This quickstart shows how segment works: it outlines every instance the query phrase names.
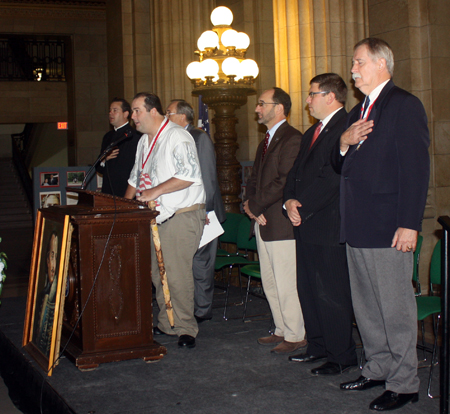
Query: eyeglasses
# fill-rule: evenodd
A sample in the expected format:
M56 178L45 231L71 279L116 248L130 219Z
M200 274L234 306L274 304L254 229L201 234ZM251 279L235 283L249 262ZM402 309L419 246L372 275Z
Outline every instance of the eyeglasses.
M308 95L311 99L314 98L315 95L320 94L327 94L331 92L329 91L321 91L317 92L310 92Z
M178 114L176 113L172 113L168 111L166 112L166 116L170 116Z
M264 107L266 105L277 105L280 103L273 103L275 102L269 103L263 101L259 101L261 102L256 103L256 107Z

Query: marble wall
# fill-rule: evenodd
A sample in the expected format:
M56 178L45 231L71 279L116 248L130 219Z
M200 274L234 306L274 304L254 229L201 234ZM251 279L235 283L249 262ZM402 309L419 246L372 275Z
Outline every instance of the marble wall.
M102 137L109 127L107 114L108 108L106 30L106 16L104 7L88 3L71 8L55 4L47 4L41 7L36 7L31 3L11 1L0 5L0 23L3 33L19 34L62 35L70 37L73 48L67 50L68 68L68 81L64 84L8 82L0 83L3 99L0 99L0 113L5 114L0 120L1 123L69 121L68 139L68 165L85 165L94 161L99 151Z

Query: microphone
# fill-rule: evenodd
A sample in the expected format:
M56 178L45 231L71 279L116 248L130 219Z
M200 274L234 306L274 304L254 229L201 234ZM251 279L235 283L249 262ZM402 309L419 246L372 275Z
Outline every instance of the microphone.
M85 177L81 186L81 190L85 190L86 186L87 179L95 167L103 157L105 157L107 153L111 151L112 147L113 148L123 141L128 138L132 135L132 130L127 130L129 131L124 132L123 136L120 137L120 138L113 142L109 145L107 147L101 154L94 163L88 171Z
M116 146L123 141L132 135L132 131L131 130L127 130L129 131L124 132L124 135L109 145L108 146L105 151L106 153L110 151L112 148Z

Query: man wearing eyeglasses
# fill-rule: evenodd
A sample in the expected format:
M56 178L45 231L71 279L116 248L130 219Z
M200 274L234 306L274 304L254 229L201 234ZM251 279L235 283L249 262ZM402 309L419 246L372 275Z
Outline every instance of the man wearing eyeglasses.
M206 195L206 209L207 215L206 226L209 222L208 215L214 211L220 223L226 220L226 215L220 191L217 175L214 145L206 132L193 126L194 116L194 111L191 105L183 99L174 99L167 108L166 112L166 116L169 120L178 124L191 134L195 142L198 154L202 177ZM218 237L207 244L198 249L193 259L194 293L194 314L198 324L208 320L212 319L212 311L214 288L214 275L215 271L214 267L218 243Z
M247 183L246 198L243 209L254 222L254 233L256 238L261 271L261 278L265 294L270 306L275 326L274 335L259 338L258 343L262 345L273 346L271 352L279 354L288 354L306 346L304 323L296 285L295 241L292 226L287 218L283 216L282 209L283 188L300 146L302 134L296 129L289 125L286 119L291 107L291 100L288 94L280 88L274 88L264 92L259 98L255 111L258 116L258 123L267 126L266 137L258 146L251 176Z
M333 169L330 161L332 152L344 129L347 115L344 106L347 94L347 87L341 77L333 73L326 73L314 77L310 82L310 89L306 100L311 116L319 121L305 132L300 151L292 169L289 174L284 192L285 210L294 228L297 252L297 285L308 337L308 347L305 354L289 356L289 360L308 364L324 361L322 365L313 368L311 372L316 375L334 375L344 373L357 363L355 344L352 338L352 307L345 246L339 243L340 218L339 211L339 199L340 177Z

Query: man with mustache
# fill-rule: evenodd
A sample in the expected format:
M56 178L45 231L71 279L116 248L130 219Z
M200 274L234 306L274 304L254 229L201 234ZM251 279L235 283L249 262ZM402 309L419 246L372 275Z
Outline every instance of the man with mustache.
M365 99L350 112L347 122L348 129L343 133L335 152L334 164L341 175L341 241L346 243L353 306L367 361L358 380L340 384L342 390L364 390L377 386L385 386L386 391L369 405L370 409L379 411L394 410L410 402L418 402L419 380L417 374L417 309L411 280L413 269L413 255L421 225L427 194L429 175L429 136L425 111L419 99L394 85L392 79L394 67L393 51L382 39L367 38L355 45L353 58L352 72L356 87L365 95Z

